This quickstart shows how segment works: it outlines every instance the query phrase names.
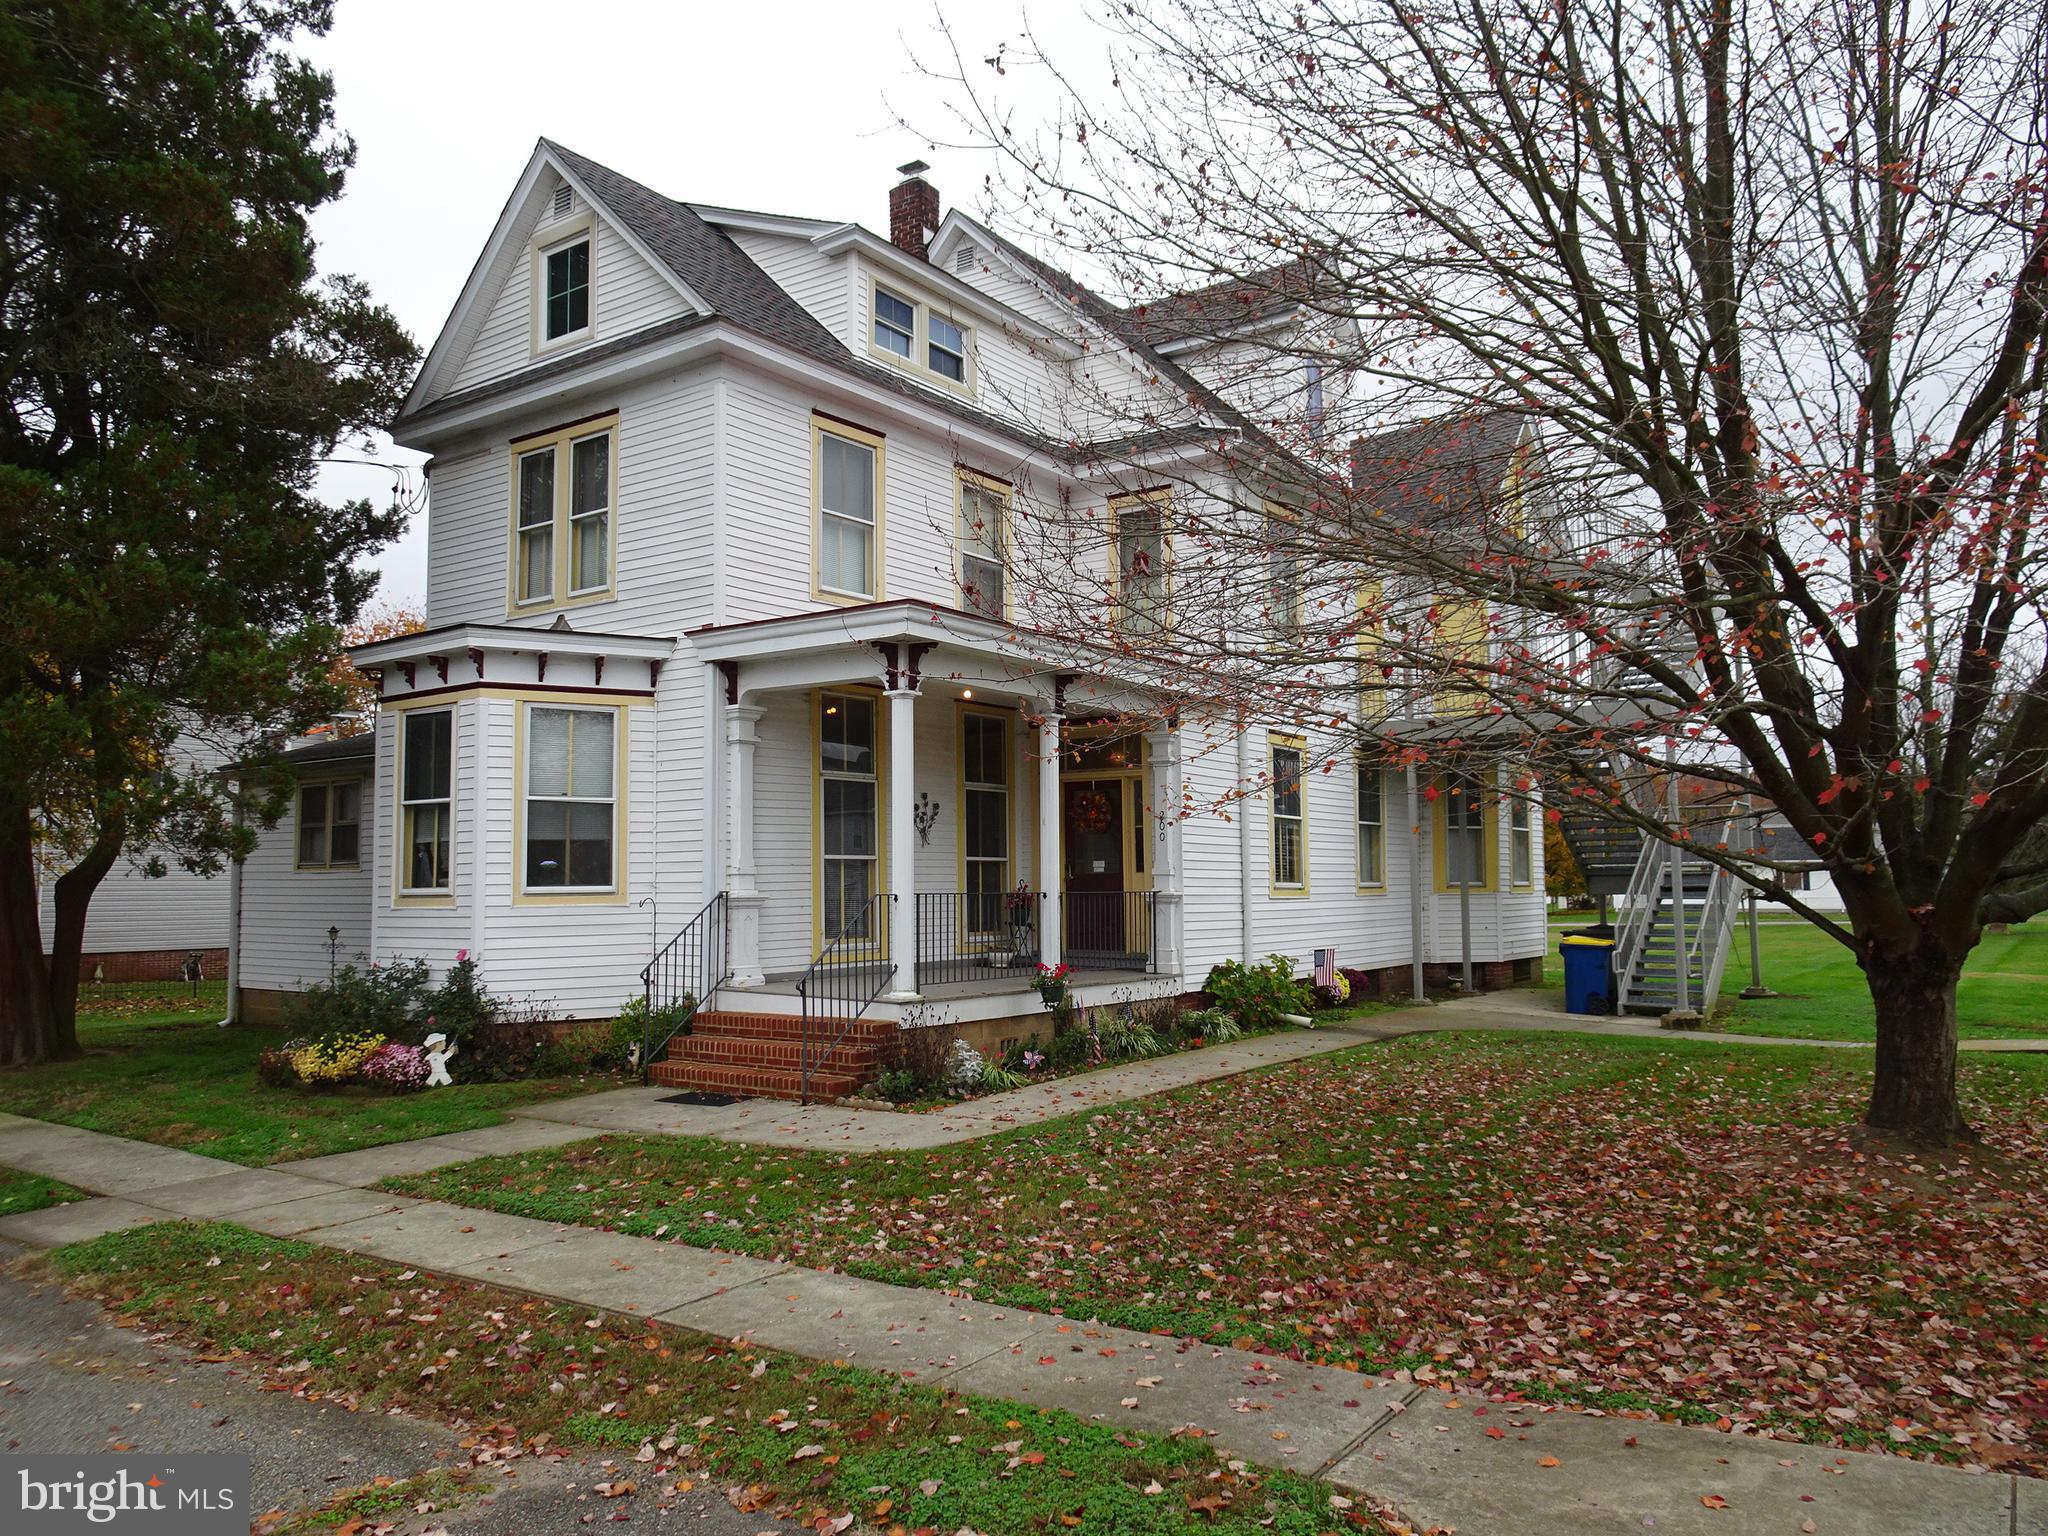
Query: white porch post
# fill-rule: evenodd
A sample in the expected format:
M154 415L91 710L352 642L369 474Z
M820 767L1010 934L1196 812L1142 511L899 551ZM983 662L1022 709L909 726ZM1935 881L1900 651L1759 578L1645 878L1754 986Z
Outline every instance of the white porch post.
M763 900L757 888L754 843L754 779L758 724L765 712L762 706L736 703L725 706L725 735L727 751L727 872L726 885L729 920L729 960L735 986L758 986L764 982L760 959L760 917Z
M1060 738L1062 715L1050 711L1041 720L1038 736L1039 783L1038 869L1041 897L1039 920L1039 963L1048 968L1061 964L1063 862L1061 840Z
M1148 799L1152 813L1144 832L1152 841L1150 850L1157 916L1155 965L1160 973L1178 976L1182 966L1183 880L1181 861L1181 825L1182 779L1179 736L1176 728L1169 724L1146 734L1149 768Z
M915 778L915 689L893 687L885 692L889 702L889 847L891 900L885 922L894 977L886 1000L913 1001L918 997L916 971L916 906L914 798Z

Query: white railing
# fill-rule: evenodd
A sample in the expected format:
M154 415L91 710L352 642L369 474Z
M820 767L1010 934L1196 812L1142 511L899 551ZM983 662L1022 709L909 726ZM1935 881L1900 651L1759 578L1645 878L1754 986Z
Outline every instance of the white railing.
M1624 899L1625 905L1616 932L1613 966L1616 983L1615 1012L1625 1012L1630 1002L1636 963L1649 932L1661 899L1659 892L1666 871L1667 845L1645 835Z
M1735 916L1740 900L1741 883L1730 869L1716 863L1704 901L1698 931L1687 954L1688 970L1696 958L1702 963L1702 985L1698 1009L1703 1018L1708 1015L1716 1002L1732 940ZM1719 840L1722 849L1732 848L1745 809L1723 824Z

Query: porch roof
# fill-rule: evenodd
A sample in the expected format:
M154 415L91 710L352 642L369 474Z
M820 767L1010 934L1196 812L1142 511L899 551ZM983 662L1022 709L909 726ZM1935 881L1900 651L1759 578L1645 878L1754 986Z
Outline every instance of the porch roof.
M971 680L1019 692L1051 697L1063 685L1109 684L1115 690L1156 694L1171 691L1147 666L1110 649L1031 627L999 621L922 600L898 599L694 629L686 634L701 659L729 668L746 663L749 687L766 689L798 683L806 661L850 649L898 645L927 645L937 649L938 657L921 665L906 656L904 667L932 678L946 675L950 662L971 658L996 670Z
M555 654L659 661L671 656L677 642L671 637L632 635L533 625L461 623L414 631L348 648L347 655L358 667L376 667L458 651L515 652L546 651Z

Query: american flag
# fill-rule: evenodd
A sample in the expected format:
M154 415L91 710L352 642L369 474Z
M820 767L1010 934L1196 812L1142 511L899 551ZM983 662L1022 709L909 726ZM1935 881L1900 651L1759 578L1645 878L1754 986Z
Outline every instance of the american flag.
M1338 973L1337 956L1334 948L1319 948L1314 951L1314 984L1321 987L1335 988Z

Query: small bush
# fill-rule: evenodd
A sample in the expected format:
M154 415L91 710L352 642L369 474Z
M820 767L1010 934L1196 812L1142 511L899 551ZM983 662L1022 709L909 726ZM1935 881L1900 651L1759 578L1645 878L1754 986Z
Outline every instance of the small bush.
M909 1025L899 1028L881 1053L884 1073L898 1071L908 1072L919 1087L918 1097L948 1086L952 1049L958 1038L957 1028L949 1023L928 1025Z
M1351 998L1355 1001L1363 1001L1380 996L1380 989L1374 973L1359 968L1341 968L1340 973L1349 985Z
M535 1055L535 1070L545 1075L570 1075L610 1064L614 1041L613 1024L609 1022L591 1022L571 1026L541 1044Z
M1182 1027L1188 1040L1198 1039L1209 1045L1222 1044L1242 1038L1244 1032L1230 1014L1218 1007L1189 1011L1182 1016Z
M1352 997L1351 982L1339 971L1334 985L1315 985L1312 990L1312 997L1316 1007L1326 1009L1340 1007Z
M612 1065L625 1065L631 1062L633 1049L649 1041L658 1052L663 1041L682 1038L688 1034L694 1018L695 1001L687 995L650 1009L643 993L632 998L622 1005L612 1021L608 1058Z
M901 1068L884 1072L876 1079L873 1088L875 1094L890 1102L900 1104L913 1101L920 1097L924 1091L914 1074Z
M426 960L416 959L361 966L342 965L329 981L310 987L292 1003L291 1023L309 1039L332 1035L370 1033L417 1044L424 1034L423 1022L432 1011L433 990Z
M1132 1015L1121 1009L1096 1010L1094 1022L1104 1061L1138 1059L1159 1055L1166 1049L1152 1029Z
M1306 1014L1310 1007L1309 987L1294 978L1293 962L1288 957L1276 954L1251 967L1230 959L1212 968L1203 988L1215 1005L1225 1010L1246 1032L1277 1027L1282 1014Z
M372 1032L336 1031L324 1035L291 1053L291 1065L302 1083L315 1086L335 1086L358 1077L366 1060L387 1043L385 1036Z
M985 1062L981 1070L979 1081L979 1091L986 1093L998 1093L1025 1086L1029 1080L1024 1074L1001 1065Z
M359 1073L365 1082L394 1091L409 1091L425 1087L431 1068L425 1052L419 1047L400 1042L387 1040L364 1059Z
M948 1056L945 1080L945 1087L956 1093L971 1094L980 1087L987 1064L983 1055L964 1040L954 1038Z
M1087 1062L1090 1040L1086 1031L1070 1029L1054 1038L1047 1047L1045 1053L1053 1071L1069 1071Z

